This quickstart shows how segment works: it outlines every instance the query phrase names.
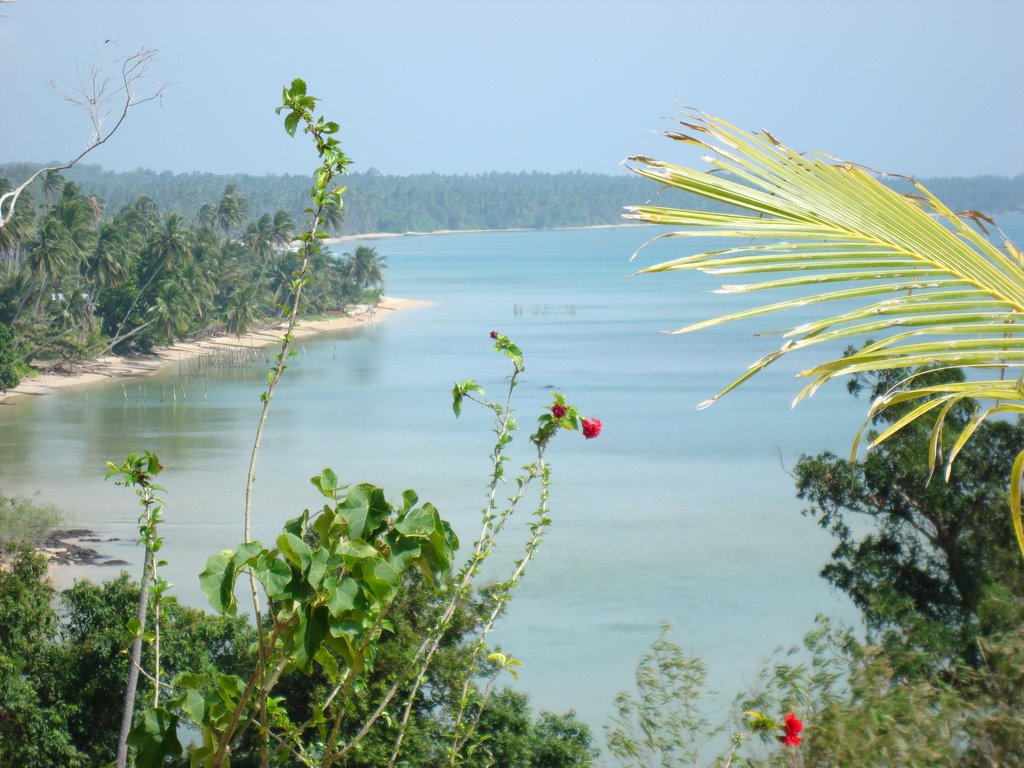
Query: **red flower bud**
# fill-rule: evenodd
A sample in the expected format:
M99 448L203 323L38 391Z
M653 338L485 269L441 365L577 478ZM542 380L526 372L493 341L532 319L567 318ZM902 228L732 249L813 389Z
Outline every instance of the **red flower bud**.
M567 408L565 406L555 403L551 408L552 415L557 419L561 419L564 418L567 412Z
M492 330L489 335L491 339L496 340L497 340L499 334L496 330Z
M591 439L599 436L603 427L602 421L595 419L583 418L581 422L583 434L586 439Z

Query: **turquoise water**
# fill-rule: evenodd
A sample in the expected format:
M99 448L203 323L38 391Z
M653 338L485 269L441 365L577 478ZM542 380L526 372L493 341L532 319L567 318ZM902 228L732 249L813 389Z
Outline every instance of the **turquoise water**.
M847 451L866 407L837 382L791 411L788 406L799 387L792 375L813 358L784 361L705 411L693 408L778 342L752 336L753 330L783 327L780 317L677 337L658 332L740 307L739 299L707 294L718 282L696 275L628 276L635 267L678 255L691 244L660 242L643 251L632 267L626 260L653 232L642 227L598 230L466 234L381 240L372 244L387 258L388 294L432 301L432 306L402 311L371 328L304 341L274 402L257 480L256 535L269 541L283 520L318 502L306 478L328 465L349 481L378 483L394 496L407 487L435 503L467 544L473 539L486 482L490 424L484 412L468 408L457 421L450 409L451 381L472 376L497 396L508 371L490 349L490 329L512 336L525 351L527 371L516 395L524 436L554 387L606 428L598 441L562 434L551 448L553 527L497 635L505 650L524 662L520 683L539 707L557 711L574 708L596 729L607 720L615 693L629 684L635 664L665 621L677 624L676 641L709 661L712 684L730 692L752 681L759 662L779 645L797 642L819 612L851 618L854 611L816 576L830 549L828 538L802 515L786 470L802 452ZM132 537L137 507L131 493L102 480L105 462L145 448L157 452L166 468L166 555L176 594L190 603L201 604L196 576L207 556L240 541L244 475L267 364L210 372L208 382L169 371L154 377L75 388L0 408L0 488L4 493L41 493L67 510L68 522L109 536ZM139 550L128 542L108 545L105 553L139 564ZM170 398L170 381L187 393ZM495 558L516 559L514 546ZM512 465L527 461L525 448Z

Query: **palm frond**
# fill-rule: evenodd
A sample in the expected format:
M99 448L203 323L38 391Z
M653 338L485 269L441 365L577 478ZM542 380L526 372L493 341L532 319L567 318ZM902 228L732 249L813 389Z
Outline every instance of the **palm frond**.
M997 367L1002 373L998 380L973 379L943 386L917 386L913 375L872 404L870 414L897 403L911 404L906 413L873 440L875 446L923 416L934 416L930 452L931 472L938 461L946 415L954 405L967 399L992 401L958 434L946 463L947 478L953 460L984 419L994 414L1024 414L1024 344L1014 336L1024 331L1024 274L1021 251L1008 241L997 246L915 181L916 195L901 195L864 168L823 155L805 156L787 148L767 133L751 134L709 115L692 112L668 138L702 148L713 172L703 172L644 157L632 157L636 174L732 207L727 211L702 211L650 206L629 207L627 219L682 228L659 238L710 236L746 240L748 244L702 252L641 269L642 273L693 270L719 276L771 275L757 282L723 285L717 292L729 294L807 288L808 293L698 322L673 332L686 333L732 321L819 304L825 314L819 319L776 331L786 340L778 349L754 362L744 374L697 407L706 407L787 353L838 340L874 339L859 351L812 365L797 375L811 380L797 395L794 404L836 377L871 371L938 366L980 372ZM1011 472L1010 503L1015 533L1024 553L1020 490L1024 479L1024 451L1020 452ZM966 216L980 225L978 213ZM837 301L842 309L828 314Z

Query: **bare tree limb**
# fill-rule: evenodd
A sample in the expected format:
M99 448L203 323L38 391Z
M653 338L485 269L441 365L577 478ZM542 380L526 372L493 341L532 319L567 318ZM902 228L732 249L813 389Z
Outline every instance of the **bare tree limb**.
M116 75L104 75L102 63L94 64L85 76L80 73L78 86L68 84L69 90L65 92L59 91L54 83L50 84L65 101L85 111L92 125L92 133L87 143L77 156L65 163L39 168L20 184L0 197L0 228L4 227L13 215L18 198L29 185L44 173L69 169L94 150L106 143L120 127L132 108L149 101L160 99L168 83L158 80L154 91L142 95L136 90L139 83L146 78L150 64L155 60L157 50L140 48L135 53L120 60L120 72Z

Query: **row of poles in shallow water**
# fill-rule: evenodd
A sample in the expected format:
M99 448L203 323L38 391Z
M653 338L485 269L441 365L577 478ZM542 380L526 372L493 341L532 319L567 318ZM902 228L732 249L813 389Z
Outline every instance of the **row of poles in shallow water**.
M252 363L262 361L268 364L272 361L269 353L274 348L238 347L226 347L222 349L214 349L202 354L178 362L178 376L160 383L160 402L166 402L169 388L172 402L177 402L179 391L183 402L188 400L184 381L187 377L191 379L202 378L204 383L203 400L208 400L209 379L208 371L215 368L220 369L242 368ZM134 401L148 400L148 390L146 382L142 382L137 386ZM127 385L122 381L123 398L127 401L130 397ZM300 345L301 351L305 357L306 351L304 345ZM86 390L86 400L88 400L88 390Z

